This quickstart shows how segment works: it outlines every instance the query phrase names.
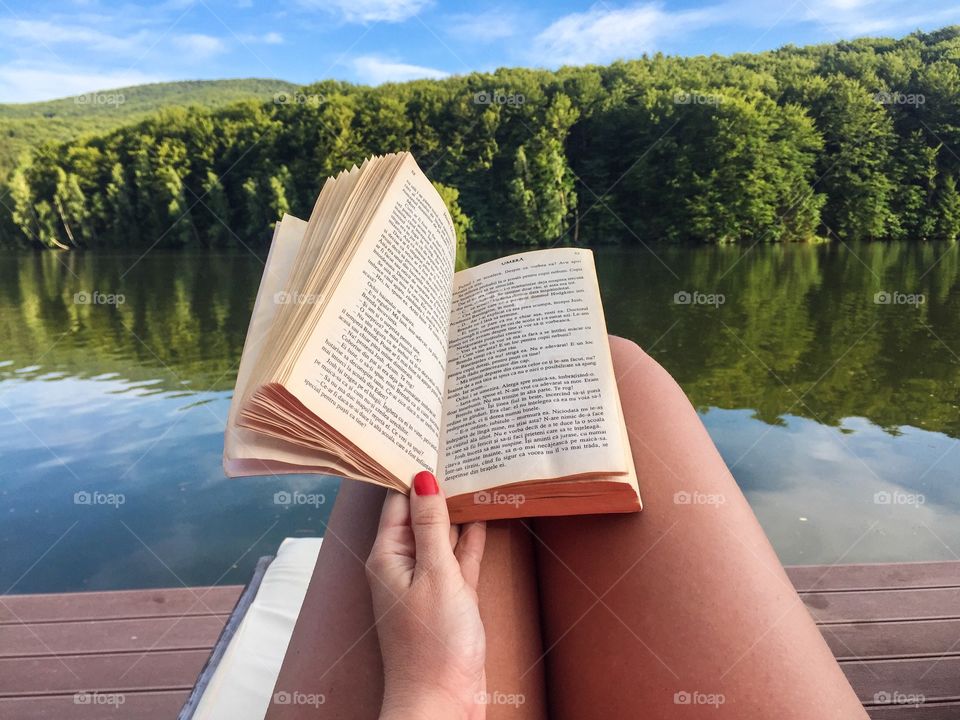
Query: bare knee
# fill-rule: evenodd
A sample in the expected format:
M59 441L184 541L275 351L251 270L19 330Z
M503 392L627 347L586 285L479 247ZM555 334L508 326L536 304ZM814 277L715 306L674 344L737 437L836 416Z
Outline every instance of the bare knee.
M642 383L649 388L650 382L670 393L686 399L685 395L668 371L653 358L649 355L634 341L613 335L608 335L609 343L613 365L622 394L625 387L636 387L638 382Z
M646 354L638 344L631 340L612 334L608 336L611 352L615 351L623 354L634 353Z

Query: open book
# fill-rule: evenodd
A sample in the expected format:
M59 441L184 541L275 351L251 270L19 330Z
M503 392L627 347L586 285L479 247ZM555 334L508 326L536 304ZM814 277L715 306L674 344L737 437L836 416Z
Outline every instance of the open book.
M408 152L373 158L325 182L308 223L286 214L276 228L247 335L226 430L224 468L229 476L311 472L338 475L408 492L414 475L425 468L435 473L444 488L453 521L640 510L639 491L611 361L592 252L567 248L520 253L455 273L456 241L452 219L439 195Z

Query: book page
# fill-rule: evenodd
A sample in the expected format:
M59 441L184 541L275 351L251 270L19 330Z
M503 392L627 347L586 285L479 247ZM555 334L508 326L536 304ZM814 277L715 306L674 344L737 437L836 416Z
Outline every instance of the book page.
M573 247L516 254L456 273L454 279L441 450L440 474L448 496L526 480L544 480L588 474L617 475L628 471L616 383L613 374L603 313L591 251Z
M285 382L285 388L311 411L402 482L409 484L417 471L437 468L448 327L456 246L454 227L442 200L409 154L383 202L373 217L363 240L332 295L322 316Z
M237 419L240 412L240 402L246 393L254 366L265 345L264 341L274 320L279 306L276 300L279 293L283 292L292 270L295 258L301 244L307 223L286 213L276 227L248 328L226 427L224 449L224 467L228 474L240 470L236 461L268 457L279 443L273 438L267 438L252 430L237 425ZM289 462L307 460L307 453L300 448L289 448L288 452L296 454L299 449L299 457L287 457L283 454L282 459Z

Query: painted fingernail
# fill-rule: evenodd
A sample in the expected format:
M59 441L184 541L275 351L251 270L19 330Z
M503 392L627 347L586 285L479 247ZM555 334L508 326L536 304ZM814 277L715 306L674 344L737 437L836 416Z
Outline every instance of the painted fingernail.
M438 494L439 490L437 481L432 472L424 470L415 475L413 484L415 492L418 496L433 495Z

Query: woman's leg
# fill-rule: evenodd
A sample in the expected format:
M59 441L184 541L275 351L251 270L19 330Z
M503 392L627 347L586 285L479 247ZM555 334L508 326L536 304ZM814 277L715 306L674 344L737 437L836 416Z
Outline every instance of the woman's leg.
M338 495L297 624L274 691L322 695L326 701L320 707L271 704L266 720L299 720L303 718L334 718L348 720L374 720L378 717L383 689L382 665L370 595L364 565L375 537L384 495L384 490L360 482L344 482ZM516 522L488 523L487 540L478 589L479 603L487 639L488 719L545 720L545 697L533 541L523 526Z
M528 524L537 540L550 716L555 720L587 718L774 718L784 720L867 717L860 704L789 581L765 535L683 391L663 369L632 342L611 337L611 349L645 508L640 514L540 519Z

